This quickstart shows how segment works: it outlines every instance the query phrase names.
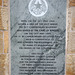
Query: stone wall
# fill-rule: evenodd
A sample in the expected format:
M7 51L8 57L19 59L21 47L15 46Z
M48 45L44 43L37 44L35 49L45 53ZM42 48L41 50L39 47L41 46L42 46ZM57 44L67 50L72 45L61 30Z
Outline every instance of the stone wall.
M67 9L67 40L66 53L66 75L75 75L75 0L68 0L67 4L68 2Z
M8 25L8 14L9 16L8 11L8 0L0 0L0 75L8 75L9 71L9 67L8 69L9 65L8 66L9 62L8 58L9 54L8 49L9 51L9 46L7 45L9 45L8 41L9 43L8 34L8 28L9 30Z

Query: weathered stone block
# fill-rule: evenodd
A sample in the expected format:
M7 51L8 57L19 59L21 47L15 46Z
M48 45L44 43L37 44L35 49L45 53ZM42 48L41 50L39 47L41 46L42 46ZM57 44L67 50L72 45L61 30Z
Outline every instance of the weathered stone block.
M68 39L67 46L67 50L68 52L66 53L70 53L74 54L75 52L75 32L69 32L68 35Z
M3 33L4 32L0 31L0 53L3 53L3 46L4 48L3 43Z
M8 37L8 31L4 31L4 53L8 53L8 46L9 48L8 44L9 46L8 40L9 42Z
M2 0L0 0L0 6L2 6Z
M71 16L72 14L71 19L71 30L74 31L75 29L75 7L71 7Z
M3 7L1 12L2 18L2 24L4 28L4 30L7 30L8 28L8 8L7 7Z
M3 0L3 6L8 6L8 0Z
M70 1L69 6L75 6L75 0L68 0Z
M4 8L0 7L0 30L7 30L8 28L8 8L6 7L2 7Z
M2 19L1 11L2 7L0 7L0 30L3 30Z
M71 30L74 31L75 31L75 18L72 18L72 25Z
M8 54L0 54L0 75L8 75L9 70L8 66L9 68L8 63L9 65L8 58Z
M66 75L75 75L75 55L67 55L66 64Z

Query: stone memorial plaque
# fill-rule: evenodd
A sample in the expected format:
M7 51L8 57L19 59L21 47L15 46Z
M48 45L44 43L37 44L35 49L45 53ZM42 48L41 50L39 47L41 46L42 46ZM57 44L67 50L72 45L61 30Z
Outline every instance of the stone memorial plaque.
M10 0L10 24L11 44L11 75L65 75L65 45L66 21L66 0Z

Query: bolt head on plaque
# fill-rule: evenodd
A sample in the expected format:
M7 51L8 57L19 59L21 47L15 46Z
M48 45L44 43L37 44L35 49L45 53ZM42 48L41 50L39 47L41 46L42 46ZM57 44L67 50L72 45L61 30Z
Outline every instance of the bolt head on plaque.
M48 5L46 1L47 0L31 0L28 7L29 8L29 12L34 16L36 17L40 17L45 15L48 9Z

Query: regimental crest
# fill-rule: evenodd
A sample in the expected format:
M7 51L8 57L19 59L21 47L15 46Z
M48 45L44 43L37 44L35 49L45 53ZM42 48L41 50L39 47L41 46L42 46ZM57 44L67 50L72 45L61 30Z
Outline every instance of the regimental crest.
M29 8L29 12L34 16L36 17L40 17L46 14L46 13L48 9L48 5L46 1L47 0L31 0L28 7Z

